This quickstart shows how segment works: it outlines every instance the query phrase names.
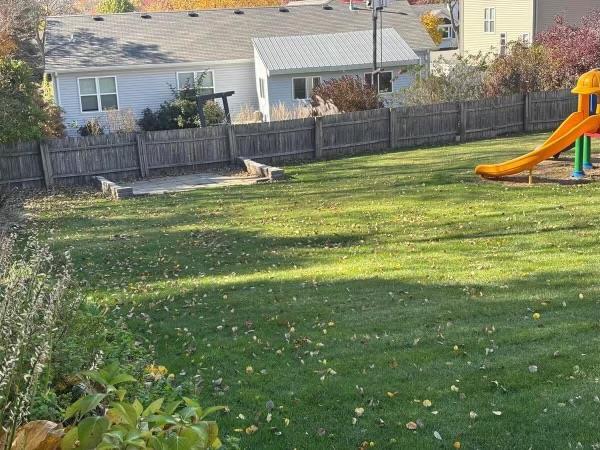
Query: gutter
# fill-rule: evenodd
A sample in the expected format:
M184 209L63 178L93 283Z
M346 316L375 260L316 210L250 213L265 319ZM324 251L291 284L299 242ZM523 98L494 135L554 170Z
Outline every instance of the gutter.
M80 73L99 72L124 71L142 70L147 69L160 71L162 69L175 68L191 68L194 66L202 66L208 68L238 64L254 64L254 59L235 59L233 60L207 61L172 63L133 64L126 65L108 66L71 67L65 68L57 67L47 63L47 72L52 72L56 74Z

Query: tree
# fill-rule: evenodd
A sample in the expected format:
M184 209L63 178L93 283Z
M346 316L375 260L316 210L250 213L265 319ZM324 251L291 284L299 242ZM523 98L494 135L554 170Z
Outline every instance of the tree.
M600 67L600 10L595 10L583 18L578 26L570 25L561 17L557 17L554 25L547 30L538 34L535 38L535 42L541 45L548 50L551 59L554 63L554 84L567 85L573 84L580 75L595 67Z
M9 50L3 47L2 55L25 60L41 74L45 64L45 55L46 17L53 15L66 14L73 11L73 0L1 0L0 5L0 41L10 43Z
M325 103L331 102L340 112L349 112L376 109L381 107L382 103L376 90L362 81L359 77L346 75L340 78L336 78L325 81L318 85L313 91L311 98L312 106L318 107Z
M443 37L440 27L443 23L443 20L435 15L431 11L421 16L421 22L429 34L435 44L438 45L442 43Z
M134 6L130 0L101 0L97 8L97 12L102 14L121 13L131 12L134 11Z
M260 7L263 6L279 6L282 0L136 0L135 6L137 10L144 11L186 10L202 9L231 8Z
M525 93L558 89L570 86L565 79L559 81L556 75L559 64L551 55L547 48L539 44L535 44L530 46L521 42L514 42L509 45L507 56L499 57L492 62L487 70L484 84L486 96L503 96L518 93Z
M459 18L458 16L460 7L460 0L409 0L409 3L414 5L425 4L444 4L448 10L452 27L454 32L456 36L459 36L459 24L458 26Z
M19 141L35 140L41 138L43 134L42 129L47 116L41 106L41 100L34 81L32 72L25 62L5 58L0 61L0 143L4 144Z

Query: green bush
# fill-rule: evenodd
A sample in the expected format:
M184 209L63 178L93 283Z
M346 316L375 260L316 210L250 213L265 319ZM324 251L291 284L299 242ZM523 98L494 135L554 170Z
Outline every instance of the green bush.
M97 7L97 12L103 14L125 13L129 12L133 12L135 8L133 4L130 0L101 0Z
M154 111L147 107L142 113L142 117L138 122L139 127L145 131L154 131L178 129L196 128L201 126L200 118L197 107L196 96L200 94L202 88L201 86L202 78L201 76L194 87L187 87L178 91L173 89L173 99L160 105L159 109ZM210 101L205 104L203 108L208 127L220 124L225 121L225 114L222 107L214 101Z
M81 397L65 410L65 420L75 420L76 425L68 430L61 443L62 450L79 449L184 449L205 450L222 448L217 422L205 420L207 417L226 408L221 406L202 408L197 401L186 397L174 400L159 398L144 404L137 399L132 401L126 400L127 392L123 386L138 382L132 375L121 372L117 364L112 364L98 371L89 371L82 374L97 388L96 392Z
M0 60L0 143L10 143L14 142L40 139L43 135L43 125L46 120L46 115L41 105L42 101L33 79L32 71L24 62L10 59L4 58Z

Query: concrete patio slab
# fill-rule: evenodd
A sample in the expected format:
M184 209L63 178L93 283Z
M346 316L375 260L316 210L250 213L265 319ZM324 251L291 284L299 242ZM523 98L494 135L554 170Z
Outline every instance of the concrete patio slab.
M155 195L168 193L181 192L203 188L238 185L247 185L267 180L261 177L243 176L230 176L207 173L196 174L170 177L158 178L128 183L128 186L132 188L134 196L145 195Z

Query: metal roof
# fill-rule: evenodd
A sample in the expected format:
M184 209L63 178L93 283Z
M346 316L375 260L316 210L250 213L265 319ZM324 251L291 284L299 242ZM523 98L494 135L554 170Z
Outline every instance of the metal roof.
M326 4L315 5L287 6L287 12L280 11L278 7L244 8L242 14L235 14L233 9L198 10L195 15L189 15L187 11L147 13L152 17L144 20L139 13L103 15L97 22L92 16L61 16L49 18L47 22L46 47L46 71L72 71L116 66L195 63L242 60L252 61L254 57L252 38L279 36L308 35L360 31L371 28L372 12L360 3L359 9L350 12L348 5L336 0L331 0ZM395 28L413 50L425 50L437 48L420 22L419 13L404 0L396 0L383 13L384 28Z
M258 54L270 75L297 73L306 73L316 71L335 71L368 68L373 64L372 31L366 30L352 32L314 35L256 38L252 40ZM378 38L382 44L382 53L379 47L377 59L382 62L383 67L418 64L420 59L394 28L387 28L377 32Z

